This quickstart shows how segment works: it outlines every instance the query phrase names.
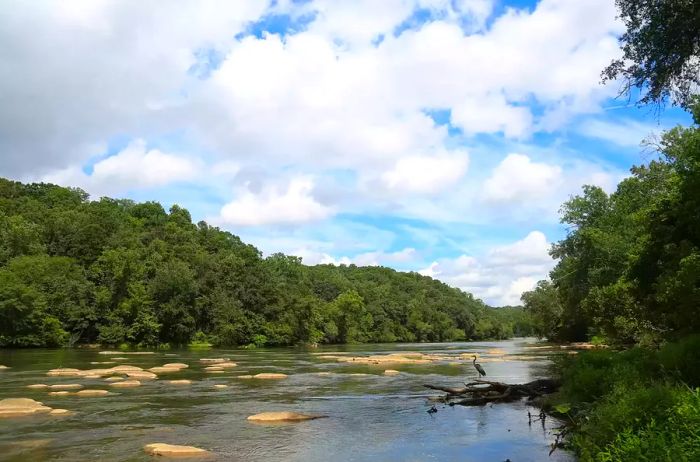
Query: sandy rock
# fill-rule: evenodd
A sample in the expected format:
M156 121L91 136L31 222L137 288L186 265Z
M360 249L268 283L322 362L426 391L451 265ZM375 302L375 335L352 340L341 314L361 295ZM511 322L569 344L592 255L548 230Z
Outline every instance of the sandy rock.
M9 369L9 367L4 365L0 365L0 370Z
M83 388L83 385L79 384L53 384L55 385L50 385L49 389L56 390L72 390L79 389Z
M182 363L169 363L165 364L161 367L168 368L173 368L182 369L187 368L190 366L188 364Z
M321 372L316 372L313 374L320 376L331 376L332 374L331 372L323 371Z
M214 388L219 389L223 389L228 388L228 385L222 384L216 384L215 383Z
M504 350L496 348L492 349L487 350L486 354L491 355L503 355L507 353Z
M374 365L389 364L428 364L432 362L444 359L444 357L435 355L425 355L418 353L407 353L408 355L396 353L390 353L392 354L380 355L376 355L353 357L337 356L335 361L349 363Z
M49 415L56 416L66 416L74 414L73 412L66 409L52 409L49 413Z
M102 377L102 375L84 375L83 378L88 379L98 379Z
M234 378L243 379L252 379L255 377L252 375L239 375L241 376L237 376Z
M52 396L67 396L71 394L71 392L67 391L56 391L52 392L47 393Z
M255 375L254 374L253 378L258 379L284 379L288 377L288 375L287 374L279 373L260 373Z
M144 371L143 370L143 368L137 366L129 365L120 365L111 368L110 371L119 372Z
M222 369L218 369L216 370L208 370L204 371L205 373L214 374L221 374L226 372L226 371Z
M116 383L111 383L110 386L116 388L129 388L141 386L141 382L137 380L124 380L126 381L114 382Z
M82 372L78 369L70 368L58 368L50 370L45 374L48 376L80 376Z
M113 376L105 379L105 381L109 382L113 382L125 380L124 377L118 376Z
M164 367L156 366L158 367L153 367L147 370L153 373L159 374L164 373L173 373L181 371L181 369L179 368L167 367L162 366Z
M229 358L200 358L199 361L203 363L207 363L212 364L229 362Z
M191 380L182 379L180 380L169 380L168 383L174 385L189 385L192 383Z
M126 372L127 376L134 379L147 380L153 380L157 379L157 375L151 372L145 371L130 371Z
M93 361L89 363L95 365L100 364L113 364L116 362L114 361Z
M43 384L34 384L30 385L27 385L26 388L35 389L45 389L49 387L49 385Z
M9 399L0 400L0 418L11 417L20 417L51 412L52 408L44 405L40 402L27 398L7 398Z
M302 413L288 412L285 411L281 412L265 412L247 417L247 420L258 422L290 422L310 420L320 418L325 416L301 414Z
M129 358L125 357L114 357L111 359L118 360L129 360Z
M224 368L228 368L237 367L237 363L229 361L225 361L227 362L220 363L216 363L216 367Z
M105 390L97 389L84 389L86 390L81 390L75 393L77 396L90 397L105 396L109 394L109 391Z
M400 371L391 369L386 369L388 370L384 370L384 375L388 376L392 376L399 375L400 373Z
M162 443L154 443L144 446L144 450L147 454L160 456L181 457L189 457L204 456L210 454L209 451L191 446L174 445Z

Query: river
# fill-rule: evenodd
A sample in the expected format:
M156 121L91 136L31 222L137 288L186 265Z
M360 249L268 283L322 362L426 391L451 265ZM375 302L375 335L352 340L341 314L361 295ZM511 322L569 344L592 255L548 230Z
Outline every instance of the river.
M0 419L0 461L146 461L154 458L144 453L143 445L156 442L191 445L209 450L214 454L207 460L274 461L476 461L482 462L573 461L573 456L559 450L548 456L556 422L551 419L529 425L527 412L540 412L523 402L471 407L436 405L437 413L426 412L434 404L426 398L440 394L423 388L424 383L457 386L476 375L469 360L458 355L477 352L490 380L521 383L546 376L552 351L538 347L533 339L517 339L508 341L428 344L335 345L303 350L291 348L245 350L223 349L157 351L148 355L118 355L122 360L87 349L0 350L0 363L10 367L0 371L0 398L29 397L52 407L76 411L72 416L56 417L41 416ZM86 369L126 364L147 368L173 362L189 363L189 368L145 382L138 388L112 389L103 378L46 377L47 370L59 367ZM357 355L383 354L409 351L443 355L450 359L424 364L375 366L344 363L322 356L336 353ZM262 425L247 421L247 416L266 411L290 411L326 415L323 419L288 424ZM47 390L27 389L28 384L80 383L87 388L110 389L111 395L100 397L50 396ZM200 358L227 357L238 364L224 373L206 373ZM278 371L289 376L282 380L240 379L236 376ZM167 382L171 379L190 379L193 384L180 387ZM400 374L388 377L382 373L387 368L399 370ZM226 384L229 388L217 389L213 384ZM115 361L111 364L90 364Z

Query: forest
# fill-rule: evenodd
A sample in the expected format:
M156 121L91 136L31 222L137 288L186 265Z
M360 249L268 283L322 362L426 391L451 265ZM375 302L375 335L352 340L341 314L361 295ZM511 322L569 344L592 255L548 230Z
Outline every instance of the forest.
M88 343L160 347L190 344L237 345L248 346L370 342L434 342L473 339L497 339L532 333L524 312L517 308L493 309L469 294L428 277L379 267L335 266L331 265L305 266L300 258L277 253L264 258L258 249L241 241L237 236L202 222L193 225L189 212L174 204L167 213L159 203L105 198L92 201L84 191L47 184L26 184L0 179L0 347L52 347Z
M561 358L553 371L561 378L562 387L544 405L565 422L556 440L571 450L583 461L700 461L700 225L700 97L696 94L700 84L700 3L696 1L656 0L616 0L626 31L620 38L623 57L612 62L602 73L605 80L622 82L622 94L659 114L669 102L688 111L694 122L667 130L660 137L641 140L648 162L634 167L610 195L596 186L585 186L580 194L567 200L561 207L561 221L568 233L549 251L557 262L548 279L540 281L536 288L521 297L537 335L555 341L590 340L601 348Z

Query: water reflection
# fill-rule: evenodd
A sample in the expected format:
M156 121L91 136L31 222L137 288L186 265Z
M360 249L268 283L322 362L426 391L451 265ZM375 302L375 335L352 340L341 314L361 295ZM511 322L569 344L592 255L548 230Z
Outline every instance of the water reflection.
M528 426L527 411L538 412L524 403L499 404L476 407L450 407L428 401L426 397L440 393L427 391L422 385L428 383L457 386L475 376L470 359L460 359L459 354L477 352L490 380L526 382L546 375L548 349L526 349L528 341L518 340L502 342L328 346L312 350L297 349L172 351L145 356L131 356L117 362L147 368L170 362L187 362L191 367L131 389L112 390L115 394L100 398L54 397L41 390L28 390L25 385L36 383L83 383L91 388L109 388L103 379L45 377L45 371L56 367L95 368L90 362L112 360L93 350L1 350L0 363L13 367L0 374L0 397L31 397L48 405L77 411L75 416L61 419L29 418L0 421L0 460L117 461L151 460L142 450L145 444L160 442L192 445L210 450L221 460L278 461L415 461L502 461L508 458L515 461L570 461L569 455L557 451L551 458L547 456L552 438L549 420L544 430L539 424ZM450 358L429 364L374 365L341 363L321 356L381 354L410 351L444 355ZM291 411L324 415L328 418L293 424L265 425L249 423L246 416L267 411ZM221 374L205 374L200 357L227 357L239 365ZM236 377L261 372L282 372L290 376L283 380L250 380ZM190 379L193 384L178 387L165 383L171 379ZM389 368L402 372L396 376L383 376L383 370ZM426 412L434 403L439 412L432 414ZM227 384L229 388L215 389L213 384Z

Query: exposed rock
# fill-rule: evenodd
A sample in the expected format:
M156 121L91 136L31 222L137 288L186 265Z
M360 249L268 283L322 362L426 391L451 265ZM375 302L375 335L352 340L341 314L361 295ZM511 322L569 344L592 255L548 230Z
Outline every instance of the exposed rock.
M77 396L90 397L105 396L109 394L109 391L105 390L97 389L84 389L86 390L81 390L75 393Z
M331 372L323 371L319 372L315 372L314 374L320 376L331 376L332 374Z
M200 358L199 361L203 363L208 363L212 364L229 362L229 358Z
M88 379L98 379L102 377L102 375L92 374L87 374L89 375L84 375L83 378Z
M241 376L237 376L234 378L243 379L252 379L255 377L252 375L239 375Z
M40 402L27 398L10 398L6 399L0 400L0 418L11 417L20 417L51 412L52 408L44 405Z
M153 367L149 369L150 372L158 374L163 373L173 373L181 371L181 370L182 369L173 367L157 366L158 367Z
M161 367L168 368L173 368L182 369L187 368L190 366L188 364L182 363L169 363L165 364Z
M66 396L71 394L71 392L67 391L56 391L52 392L47 393L52 396Z
M204 368L205 371L223 371L224 369L223 367L217 366L209 366Z
M503 350L498 348L495 348L487 350L486 354L491 355L503 355L507 353Z
M128 377L136 379L145 380L152 380L157 379L157 375L151 372L145 371L127 371L126 373Z
M236 367L237 365L237 363L229 361L225 361L227 362L218 363L217 362L215 367L225 368L229 368Z
M105 379L105 381L110 382L120 381L124 380L124 377L117 376L113 376Z
M400 373L400 371L391 369L386 369L388 370L384 370L384 375L388 376L392 376L399 375Z
M55 416L65 416L74 414L73 412L66 409L52 409L49 413L50 415Z
M111 359L118 360L127 360L130 358L122 357L114 357Z
M55 390L70 390L79 389L83 388L83 385L79 384L53 384L55 385L50 385L50 389Z
M49 385L43 384L34 384L30 385L27 385L26 388L35 389L45 389L49 387Z
M116 388L128 388L141 386L141 382L137 380L127 380L119 382L111 383L110 386Z
M287 374L279 373L260 373L255 375L254 374L253 378L258 379L284 379L288 377L288 375ZM242 377L244 376L238 376L240 377L238 378Z
M228 387L228 385L222 384L216 384L215 383L214 388L221 389L229 388Z
M281 412L265 412L247 417L247 420L258 422L290 422L311 420L324 417L326 416L310 415L292 412L283 411Z
M4 365L0 365L0 370L9 369L9 367Z
M147 454L160 456L189 457L204 456L210 454L209 451L191 446L174 445L163 443L153 443L144 446L144 449Z
M216 370L207 370L203 372L213 374L218 374L225 373L226 371L222 369L218 369Z
M174 385L188 385L192 383L191 380L182 379L180 380L169 380L168 383Z
M350 363L375 365L388 364L428 364L432 362L446 359L446 356L438 355L430 355L418 353L390 353L392 354L381 355L359 356L335 356L332 358L339 362ZM319 356L319 358L328 359L332 359L327 356Z
M116 362L114 361L93 361L89 363L95 365L100 364L113 364Z
M80 376L82 372L78 369L70 368L56 368L58 369L53 369L48 371L46 375L49 376Z
M120 372L143 371L143 368L137 366L129 365L120 365L114 367L110 369L111 371Z

